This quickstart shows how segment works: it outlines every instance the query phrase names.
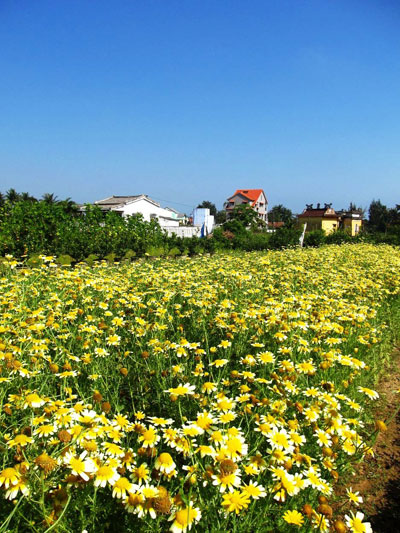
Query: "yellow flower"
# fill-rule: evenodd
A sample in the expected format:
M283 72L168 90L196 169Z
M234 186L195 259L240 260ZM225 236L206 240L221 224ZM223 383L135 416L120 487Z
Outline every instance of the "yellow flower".
M11 440L7 443L9 447L20 446L20 447L24 447L28 444L33 442L33 438L28 436L24 434L20 434L13 437L15 438Z
M131 491L133 487L132 483L125 477L121 477L117 479L112 483L113 489L112 496L118 498L125 498L127 494L126 493Z
M202 392L209 394L214 391L216 390L216 384L212 382L204 382L202 386Z
M296 510L289 510L284 513L283 518L288 524L296 525L298 526L302 526L304 522L304 518L302 514Z
M120 476L116 470L109 465L106 464L101 466L96 470L95 477L94 485L98 487L104 487L108 484L113 485Z
M268 364L273 363L275 362L275 358L273 353L271 352L262 352L257 355L258 360L263 364Z
M34 393L30 393L25 397L24 408L30 407L35 408L41 407L45 402L43 399L38 396L38 394Z
M218 359L210 363L210 366L216 366L214 367L218 368L225 366L228 362L228 359Z
M256 482L251 482L247 485L242 485L242 490L247 493L250 497L257 500L258 499L264 497L266 497L266 492L264 487L260 485Z
M184 384L181 384L177 386L179 387L173 388L171 388L163 392L169 392L172 396L177 397L183 395L193 395L195 390L195 386L191 385L188 383Z
M86 458L88 452L85 450L77 457L72 453L68 452L64 457L64 463L71 469L71 473L76 476L81 477L85 481L89 481L89 474L92 474L96 469L95 464L91 458Z
M361 503L363 502L363 498L359 495L359 492L353 492L351 487L347 489L346 488L346 493L349 499L349 501L357 506Z
M225 349L226 349L232 345L232 343L230 341L226 340L222 340L220 344L217 346L222 348Z
M21 477L19 472L15 469L11 467L9 467L0 472L0 486L4 486L5 489L7 489L11 486L17 484L20 478Z
M375 391L371 389L364 387L359 386L358 389L361 392L365 394L371 399L377 399L379 398L379 394Z
M137 467L132 470L132 477L140 484L148 480L150 476L150 472L148 467L146 463L142 463L141 465Z
M158 442L160 439L160 437L152 426L150 428L146 430L139 436L138 441L142 443L142 447L147 448L151 448L155 446Z
M234 471L235 472L228 472L222 471L218 474L212 476L213 480L213 485L220 486L220 492L225 492L227 488L230 491L234 491L234 487L239 487L241 482L240 475Z
M114 443L112 443L106 442L102 444L105 449L105 453L108 455L115 457L123 457L125 454L125 452L121 447Z
M173 533L184 533L192 528L193 524L201 519L201 513L199 509L189 505L189 506L179 510L170 518L171 521L174 520L169 530Z
M355 516L352 512L349 517L349 515L345 515L346 525L350 529L352 533L372 533L372 529L370 523L364 522L363 524L364 514L358 511Z
M52 424L46 424L44 425L40 426L32 433L35 435L43 436L45 437L55 433L57 427Z
M5 494L5 498L10 500L14 500L18 495L19 491L20 492L25 496L29 494L30 493L29 488L25 479L21 477L22 478L19 478L16 484L10 486L6 492Z
M244 509L248 509L247 508L250 502L250 495L246 492L242 492L235 490L228 494L224 495L222 505L226 512L234 512L237 514Z
M175 464L170 454L168 453L161 453L157 458L155 462L155 468L161 472L161 473L165 473L167 474L171 472L175 469Z

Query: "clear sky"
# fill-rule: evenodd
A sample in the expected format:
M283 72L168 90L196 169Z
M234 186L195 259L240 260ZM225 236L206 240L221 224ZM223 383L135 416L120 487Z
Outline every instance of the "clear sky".
M373 197L390 206L400 202L400 2L396 0L20 0L0 0L0 192L12 187L39 197L46 191L81 202L89 202L113 195L145 194L187 212L203 200L214 201L219 209L236 188L264 188L271 206L281 203L299 213L306 203L331 202L336 209L347 207L350 201L367 208Z

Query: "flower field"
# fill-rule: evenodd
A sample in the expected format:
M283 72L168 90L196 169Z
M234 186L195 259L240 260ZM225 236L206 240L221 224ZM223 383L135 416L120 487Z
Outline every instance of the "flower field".
M0 400L0 532L78 532L82 531L183 532L191 528L203 532L372 531L362 512L362 494L352 491L350 483L340 498L335 494L335 484L346 482L354 465L370 452L377 430L384 429L384 422L373 420L373 405L378 396L373 387L382 363L383 343L388 337L388 321L400 299L400 250L391 247L356 244L304 250L208 256L155 261L145 260L113 267L101 262L93 266L57 267L48 256L40 268L25 268L10 257L0 265Z

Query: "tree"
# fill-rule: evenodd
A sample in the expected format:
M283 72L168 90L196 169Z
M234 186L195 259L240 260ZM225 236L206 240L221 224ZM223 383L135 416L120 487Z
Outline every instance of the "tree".
M216 216L217 214L217 209L214 203L213 203L209 201L203 201L202 203L197 206L197 208L206 208L210 209L210 215Z
M74 215L78 214L79 211L78 206L70 197L65 198L67 199L58 202L58 205L62 208L65 213Z
M265 222L259 218L258 213L248 204L242 204L235 207L231 213L230 219L237 220L242 223L246 227L250 226L252 230L253 229L261 228L265 226Z
M19 199L20 201L29 202L37 202L37 199L31 195L27 192L22 192L21 194L20 192Z
M356 203L350 202L349 206L347 210L349 212L356 212L360 213L362 219L363 218L365 217L365 210L363 207L359 206L357 207Z
M219 210L221 211L217 211L215 218L215 223L218 224L222 224L226 221L227 217L227 215L225 210Z
M14 188L10 188L6 193L6 198L10 203L14 203L20 200L20 195L18 194Z
M394 208L389 208L388 211L388 224L391 226L399 226L400 224L400 205L396 204Z
M54 204L58 203L57 196L53 193L44 193L42 197L42 201L48 204Z
M380 202L380 200L373 200L369 207L369 212L368 227L371 231L384 232L386 231L387 225L389 222L389 213L387 207Z
M285 207L281 203L271 208L268 213L268 220L271 222L284 222L285 226L289 227L293 225L294 219L293 213L290 209Z

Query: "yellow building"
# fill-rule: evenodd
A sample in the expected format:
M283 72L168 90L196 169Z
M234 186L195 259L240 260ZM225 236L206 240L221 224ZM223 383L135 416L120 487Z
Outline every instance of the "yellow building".
M342 210L337 212L332 208L332 204L324 204L323 209L318 203L315 209L312 204L307 204L305 209L302 214L298 215L298 221L302 228L304 224L307 224L306 231L307 232L318 230L322 230L327 234L331 233L339 229L346 231L353 236L357 235L361 230L363 221L362 218L362 212L357 210L347 211Z
M325 204L322 209L318 203L316 208L313 208L313 204L308 204L302 214L298 215L298 220L300 225L307 224L306 231L307 232L318 230L322 230L327 234L337 230L339 227L339 216L331 206L333 204Z
M337 213L340 218L340 223L339 228L349 232L353 236L357 235L360 231L362 227L363 221L362 217L362 213L359 211L353 210L355 211L342 211Z

